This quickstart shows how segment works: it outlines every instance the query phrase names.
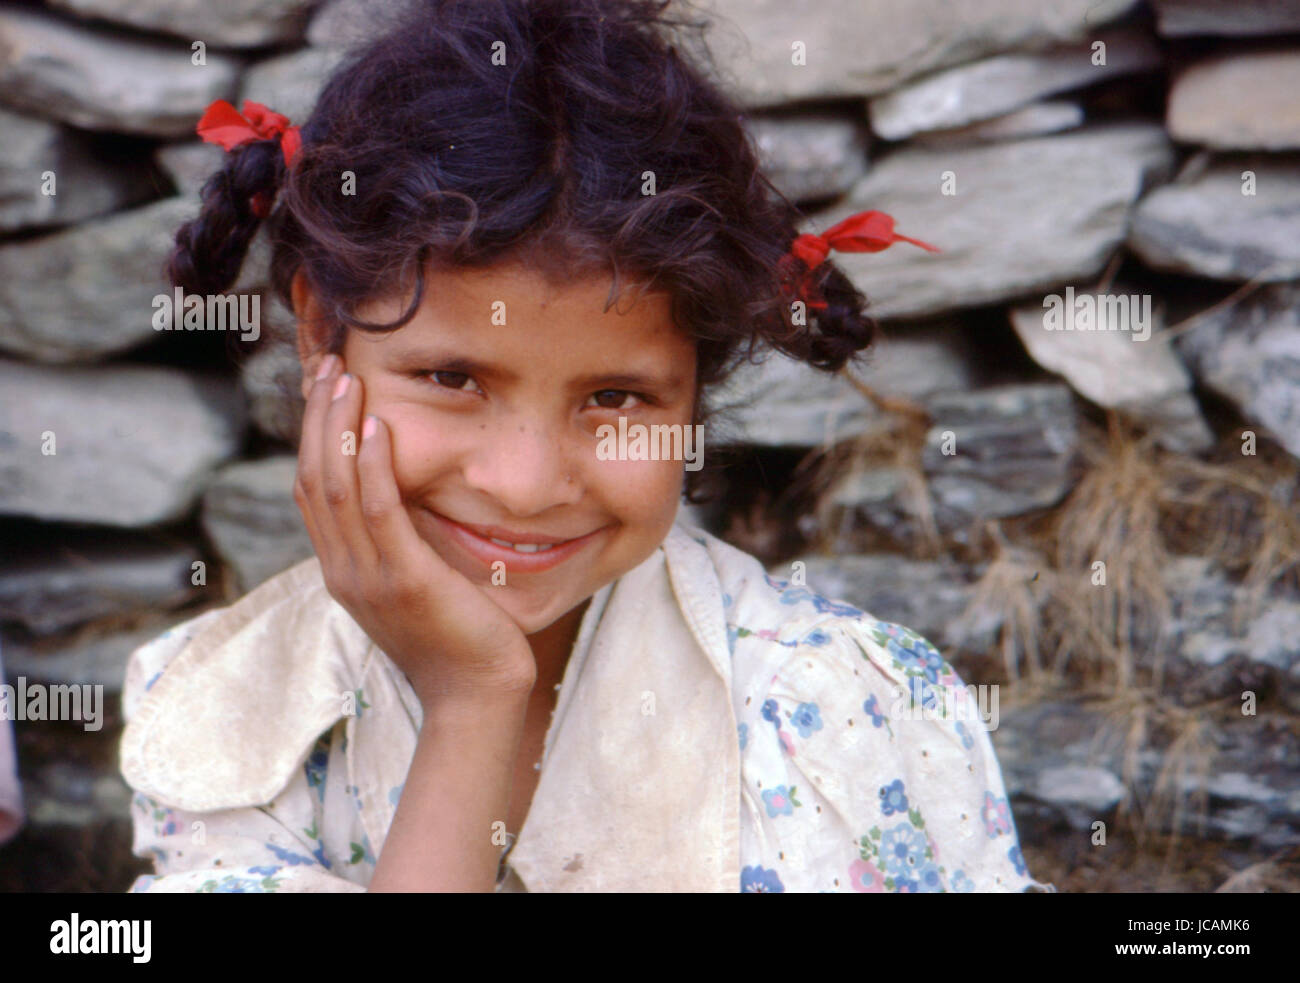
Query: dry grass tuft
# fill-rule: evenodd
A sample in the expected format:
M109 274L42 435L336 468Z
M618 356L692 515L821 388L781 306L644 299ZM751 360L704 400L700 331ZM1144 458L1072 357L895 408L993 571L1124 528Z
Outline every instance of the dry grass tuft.
M819 537L813 548L825 552L835 552L836 543L851 532L854 521L853 510L834 503L832 492L842 481L849 481L870 470L889 469L902 474L901 505L919 523L918 540L914 550L919 556L934 557L942 552L943 546L934 517L933 504L922 463L922 454L931 422L929 414L920 406L906 399L879 395L845 367L838 373L883 414L883 426L877 430L812 453L797 467L791 487L812 501Z
M1175 883L1174 864L1186 865L1200 847L1185 837L1190 826L1203 838L1209 803L1207 782L1214 763L1218 726L1241 714L1234 699L1187 707L1166 689L1164 671L1174 604L1165 574L1173 557L1204 556L1243 589L1233 615L1235 632L1257 616L1274 586L1287 578L1300 592L1300 465L1282 450L1262 441L1257 455L1245 455L1232 439L1206 460L1165 451L1116 412L1107 412L1105 428L1081 422L1081 476L1064 502L1043 516L986 523L968 546L944 541L937 532L921 458L930 421L923 409L905 401L883 398L845 372L845 376L889 418L883 432L821 452L805 477L813 491L819 525L844 540L852 530L853 515L828 501L837 482L871 468L894 468L907 475L908 510L917 517L920 534L911 544L915 555L963 554L966 560L987 561L965 611L951 627L949 641L960 650L963 639L992 636L1015 703L1062 693L1083 696L1106 716L1093 752L1118 744L1124 795L1116 818L1139 853L1159 853L1159 883ZM1160 755L1153 779L1143 765L1154 749Z

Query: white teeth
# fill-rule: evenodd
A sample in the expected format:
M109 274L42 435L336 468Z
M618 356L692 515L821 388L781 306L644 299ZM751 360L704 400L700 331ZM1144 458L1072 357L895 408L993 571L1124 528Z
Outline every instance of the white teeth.
M529 553L539 552L551 549L556 544L513 544L496 538L488 537L491 541L500 545L508 547L518 552Z

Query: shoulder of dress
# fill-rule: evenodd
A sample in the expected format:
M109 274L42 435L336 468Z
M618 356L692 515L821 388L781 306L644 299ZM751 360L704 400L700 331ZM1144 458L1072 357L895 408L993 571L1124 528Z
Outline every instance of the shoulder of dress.
M267 580L237 602L182 623L131 653L122 697L127 722L120 748L121 771L131 787L171 806L196 811L269 803L283 788L319 736L344 715L345 695L354 690L372 643L348 613L327 592L318 560L312 557Z

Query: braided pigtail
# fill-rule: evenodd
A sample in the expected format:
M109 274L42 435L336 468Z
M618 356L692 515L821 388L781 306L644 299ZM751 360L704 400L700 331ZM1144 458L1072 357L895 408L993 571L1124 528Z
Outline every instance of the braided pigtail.
M800 270L805 275L810 275L814 290L793 298L803 302L803 313L808 322L786 337L772 339L772 346L787 355L827 372L837 372L850 360L875 342L878 332L877 323L866 311L868 299L839 268L830 262L824 262L814 271ZM821 308L813 306L812 296L819 298L825 306Z
M810 322L807 329L772 341L778 349L819 369L838 372L855 353L871 345L877 333L877 324L865 312L866 298L839 268L826 261L832 249L847 252L879 252L897 243L907 243L931 252L940 252L937 247L896 232L894 219L886 213L870 210L851 215L821 235L803 234L797 236L779 264L783 292L789 299L802 301Z
M186 292L204 295L222 293L236 281L250 244L272 201L286 171L279 138L249 142L228 153L224 167L209 178L201 190L201 209L199 215L179 229L165 269L171 285L182 287Z

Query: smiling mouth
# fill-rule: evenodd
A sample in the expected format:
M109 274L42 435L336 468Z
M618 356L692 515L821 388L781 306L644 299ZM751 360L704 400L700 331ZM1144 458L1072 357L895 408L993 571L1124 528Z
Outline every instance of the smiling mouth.
M516 544L512 543L492 537L486 537L492 542L499 545L510 548L521 553L533 553L544 552L553 548L560 544L555 543L547 544Z
M584 549L608 527L603 527L576 538L556 540L550 543L515 543L499 537L488 536L432 510L426 510L446 530L461 549L480 561L490 565L502 561L507 567L521 573L541 572L559 564Z

